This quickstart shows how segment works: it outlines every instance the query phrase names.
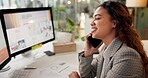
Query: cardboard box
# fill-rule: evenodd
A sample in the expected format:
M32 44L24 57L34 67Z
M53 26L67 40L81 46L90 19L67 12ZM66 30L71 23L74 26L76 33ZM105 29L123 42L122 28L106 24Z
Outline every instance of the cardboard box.
M75 42L72 42L68 43L62 43L64 44L58 43L53 43L54 52L57 53L65 52L69 52L76 51L76 43Z

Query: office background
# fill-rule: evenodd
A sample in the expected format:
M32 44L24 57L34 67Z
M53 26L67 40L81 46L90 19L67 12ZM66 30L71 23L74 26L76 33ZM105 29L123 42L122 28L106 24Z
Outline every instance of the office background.
M65 63L68 63L73 64L75 61L74 68L74 69L78 70L78 61L77 54L83 50L84 46L84 40L85 35L89 33L91 29L90 27L90 23L92 20L92 16L94 11L97 6L107 0L0 0L0 9L28 8L34 7L52 7L54 20L54 24L56 31L56 36L58 36L60 37L56 37L56 39L60 38L60 40L62 40L61 37L58 33L65 32L71 33L75 36L71 36L74 38L70 40L68 37L64 36L65 37L67 41L64 43L67 43L69 39L71 43L72 42L75 42L76 44L74 51L67 51L69 52L63 51L65 53L58 54L58 53L54 56L50 57L46 56L44 56L43 50L50 49L50 51L52 47L52 44L50 43L43 45L43 48L41 48L34 50L28 55L26 54L28 53L17 56L14 60L14 57L12 60L8 65L12 66L10 67L12 68L8 71L0 74L3 78L7 78L6 74L7 76L9 73L17 68L21 68L27 65L29 65L38 68L46 67L51 64L58 61L59 60L65 61ZM135 7L128 7L129 10L133 18L133 25L134 23L134 16L138 17L136 19L136 23L135 27L141 37L143 44L144 42L144 47L148 55L148 21L147 23L148 17L148 6L144 6L146 7L136 7L137 9L137 14L135 15ZM118 1L126 5L126 0L111 0L114 1ZM64 47L64 48L61 49L69 49ZM42 64L46 62L47 62L47 64ZM72 71L67 71L67 73L68 73ZM63 76L67 76L69 75L65 75ZM140 1L145 1L143 0L142 0ZM63 39L64 41L66 40L64 39ZM50 44L51 44L51 46L49 46ZM47 61L48 58L48 62ZM19 63L19 67L18 65Z
M53 7L54 25L57 31L66 31L70 32L74 30L76 31L72 33L76 34L75 35L75 39L79 38L83 38L87 33L90 29L89 27L89 23L91 22L93 12L97 6L107 0L0 0L0 9L4 9L19 8L39 7ZM139 7L137 8L136 21L136 29L141 37L141 39L146 40L148 39L148 21L147 23L148 17L148 6L144 7ZM136 5L134 8L134 6L132 7L128 7L130 11L134 22L134 12ZM71 19L74 24L68 27L66 18L67 18ZM117 1L122 3L126 5L126 0L111 0L113 1ZM144 1L146 0L142 0L140 1ZM66 30L63 29L67 28L66 29ZM72 27L73 26L75 27Z

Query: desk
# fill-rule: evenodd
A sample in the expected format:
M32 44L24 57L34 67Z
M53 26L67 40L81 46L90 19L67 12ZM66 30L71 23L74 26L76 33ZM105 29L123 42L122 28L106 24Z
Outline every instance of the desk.
M14 60L7 65L10 65L11 69L8 71L0 73L0 77L3 78L10 78L8 76L10 72L14 70L15 69L22 68L26 65L27 65L28 62L29 66L36 67L38 69L42 68L47 67L51 64L57 61L63 61L72 65L74 66L71 66L76 68L73 70L77 70L78 68L78 60L77 56L78 56L76 52L69 52L67 53L59 53L53 56L49 56L45 55L41 57L36 59L36 61L34 61L29 58L22 58L24 62L23 63L21 59L12 59Z
M84 49L83 44L83 42L79 42L75 44L77 45L76 50L75 52L56 53L56 54L52 56L48 56L43 53L43 51L45 48L45 47L41 49L40 48L36 50L33 52L27 52L31 54L25 55L26 56L20 55L16 56L15 60L13 57L12 59L8 64L6 67L9 66L11 67L11 69L5 72L0 73L0 78L9 78L9 73L16 69L23 68L28 65L34 67L36 67L38 69L46 67L51 64L57 61L63 61L69 64L71 64L72 67L74 67L74 70L78 70L78 52L82 51ZM48 44L46 48L49 47ZM70 71L69 73L71 73Z

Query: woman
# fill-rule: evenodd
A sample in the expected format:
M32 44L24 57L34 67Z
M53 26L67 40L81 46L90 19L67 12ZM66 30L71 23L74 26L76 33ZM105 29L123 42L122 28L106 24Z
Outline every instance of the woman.
M84 52L81 53L79 57L80 63L79 67L80 73L80 77L79 74L77 72L73 71L69 76L69 78L95 78L93 77L102 78L146 78L146 75L148 75L148 59L142 45L139 37L137 33L132 27L132 20L131 16L128 11L126 6L125 6L118 2L108 1L107 1L98 7L94 13L93 18L94 19L91 24L92 31L91 32L87 37L88 39L88 36L92 35L93 38L101 39L103 43L102 45L100 43L97 48L93 48L89 43L87 39L86 42L86 46ZM99 50L99 54L97 58L93 59L93 55L99 47L101 45L103 49Z

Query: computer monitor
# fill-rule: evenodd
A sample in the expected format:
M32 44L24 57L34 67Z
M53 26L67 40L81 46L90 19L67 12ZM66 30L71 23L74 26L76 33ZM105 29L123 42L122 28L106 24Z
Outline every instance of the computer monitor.
M2 16L4 25L6 28L6 32L7 34L10 52L12 57L25 52L32 49L31 48L31 47L38 44L43 44L53 40L55 40L54 26L53 21L52 8L50 7L44 7L40 8L28 8L12 9L2 10L3 14Z
M2 68L11 60L10 53L10 52L7 45L9 44L6 42L5 34L7 34L3 32L3 30L2 25L0 20L0 72Z

